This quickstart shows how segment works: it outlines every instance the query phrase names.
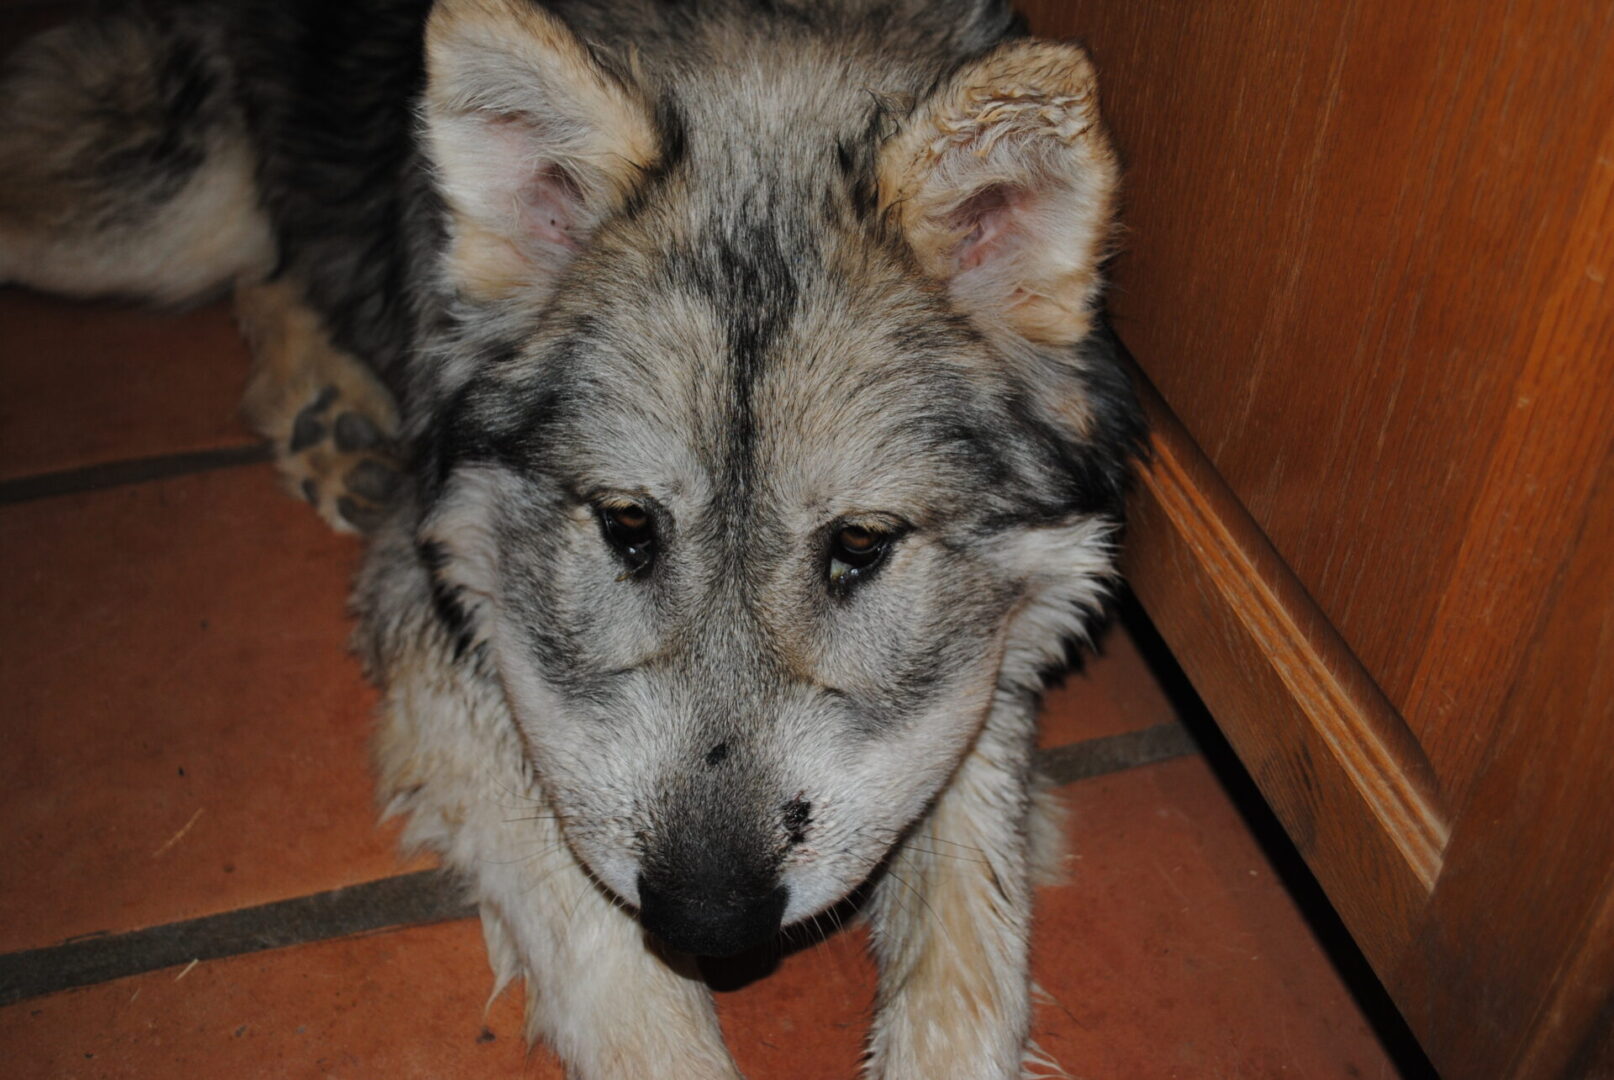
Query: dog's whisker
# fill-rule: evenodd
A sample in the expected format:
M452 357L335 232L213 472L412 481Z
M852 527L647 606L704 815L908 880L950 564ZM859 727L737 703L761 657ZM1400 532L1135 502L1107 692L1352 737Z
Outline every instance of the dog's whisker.
M562 842L549 844L543 847L505 859L483 856L477 859L479 864L489 866L516 866L547 858L566 846Z
M984 856L986 851L979 846L951 840L937 835L932 831L923 833L927 841L945 844L962 848Z
M948 859L980 865L991 865L990 859L972 857L949 852L940 852L911 843L905 844L905 850L922 854L930 857Z

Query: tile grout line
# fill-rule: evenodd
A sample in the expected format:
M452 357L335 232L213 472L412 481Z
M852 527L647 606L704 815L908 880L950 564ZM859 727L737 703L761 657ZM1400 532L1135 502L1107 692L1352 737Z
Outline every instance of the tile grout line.
M391 927L421 925L470 916L476 909L464 899L463 890L447 872L435 869L403 874L329 891L119 934L93 935L52 946L0 955L0 1006L62 990L91 985L193 961L210 960L336 938Z
M108 462L83 467L4 480L0 480L0 506L172 478L221 469L266 463L273 460L273 449L265 442L245 445Z
M1035 769L1048 783L1058 786L1198 752L1198 748L1187 728L1175 721L1166 721L1150 727L1039 750L1036 756Z
M27 999L179 965L328 940L373 931L422 925L474 916L477 908L465 899L465 888L447 871L435 869L403 874L314 894L124 933L93 935L52 946L0 954L0 1007ZM1038 751L1036 768L1046 782L1060 786L1199 752L1187 730L1173 721L1143 729Z

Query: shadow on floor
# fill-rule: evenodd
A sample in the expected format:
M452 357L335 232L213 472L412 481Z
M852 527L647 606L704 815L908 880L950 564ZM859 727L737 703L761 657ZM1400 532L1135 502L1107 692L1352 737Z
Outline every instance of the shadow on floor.
M1400 1080L1439 1080L1437 1073L1292 842L1137 600L1129 593L1118 603L1118 616L1243 819L1366 1018L1397 1069Z

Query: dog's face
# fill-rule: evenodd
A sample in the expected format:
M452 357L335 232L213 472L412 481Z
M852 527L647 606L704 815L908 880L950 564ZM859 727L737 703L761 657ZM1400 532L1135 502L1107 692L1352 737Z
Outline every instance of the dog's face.
M616 151L645 158L630 178L588 177L582 158L522 167L522 198L540 220L493 230L502 243L478 247L487 226L453 176L444 184L454 225L447 272L459 282L460 321L440 345L453 394L441 413L432 505L420 531L445 590L494 660L544 786L581 861L670 945L697 953L731 953L834 904L866 878L957 769L999 695L1022 696L1098 602L1110 571L1115 502L1133 422L1122 391L1081 354L1090 295L1047 303L1021 278L1025 310L1004 314L1004 258L1018 258L1016 211L1060 197L991 175L985 183L937 196L913 170L914 147L938 121L921 102L898 132L849 114L859 145L830 123L817 150L837 167L820 171L789 160L724 186L734 164L685 117L671 153L666 122L637 131L632 93L613 81L611 108L593 105L593 119L630 127ZM503 105L492 118L454 104L445 71L460 40L446 19L433 25L438 164L452 174L456 139L509 140L521 113ZM549 62L571 45L548 20L528 35L549 34ZM583 93L600 90L600 71L582 67ZM993 73L962 74L959 95ZM944 87L933 112L955 107ZM1081 268L1091 283L1097 246Z

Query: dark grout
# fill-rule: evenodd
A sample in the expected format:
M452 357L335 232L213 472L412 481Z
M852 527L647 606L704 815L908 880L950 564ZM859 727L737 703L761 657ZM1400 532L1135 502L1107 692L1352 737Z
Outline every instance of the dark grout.
M269 444L257 443L248 445L111 462L79 468L0 481L0 506L39 499L165 479L214 470L266 463L274 458Z
M43 948L0 954L0 1007L43 995L109 981L198 960L211 960L271 949L318 942L364 932L420 925L474 916L462 885L445 870L426 870L291 899L125 933L90 936ZM1039 751L1036 770L1051 783L1062 785L1196 752L1191 738L1174 722Z
M466 900L464 888L443 870L426 870L291 899L125 933L86 937L55 946L0 955L0 1006L41 995L107 981L198 960L209 960L325 940L392 927L420 925L467 917L476 911Z
M1037 755L1036 770L1048 781L1058 786L1198 752L1196 744L1186 729L1176 722L1164 722L1144 729L1085 740L1077 743L1041 750Z

